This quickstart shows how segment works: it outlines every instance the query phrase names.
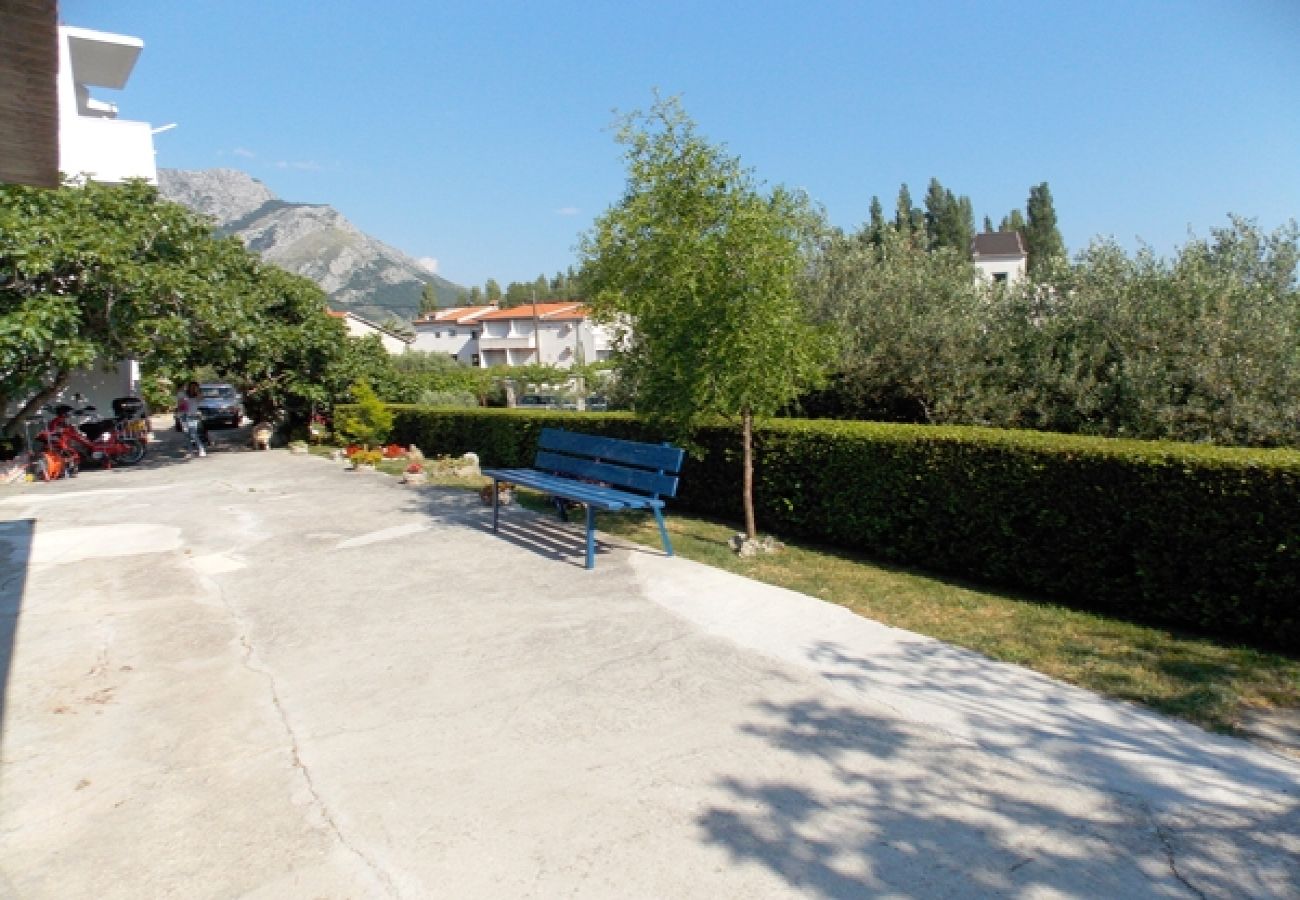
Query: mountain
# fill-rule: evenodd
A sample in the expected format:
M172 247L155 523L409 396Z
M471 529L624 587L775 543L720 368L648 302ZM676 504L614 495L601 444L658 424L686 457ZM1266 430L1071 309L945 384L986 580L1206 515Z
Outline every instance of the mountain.
M440 306L455 305L463 288L433 273L402 252L361 232L334 208L328 205L284 202L265 185L245 172L229 169L189 170L159 169L158 178L161 195L212 218L219 233L237 235L249 249L286 270L311 278L325 290L334 309L345 310L382 322L392 314L409 320L417 315L424 284L433 285Z

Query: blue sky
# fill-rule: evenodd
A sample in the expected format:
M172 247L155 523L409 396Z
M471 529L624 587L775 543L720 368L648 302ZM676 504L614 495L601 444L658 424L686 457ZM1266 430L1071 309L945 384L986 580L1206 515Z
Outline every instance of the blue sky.
M1097 235L1111 235L1132 250L1141 238L1162 255L1240 213L1271 229L1300 216L1300 4L1292 0L1076 2L678 2L457 2L289 0L63 0L64 23L140 36L146 47L125 92L100 92L130 118L180 126L155 138L160 167L235 167L256 176L287 201L331 203L364 230L414 256L437 259L439 274L465 285L531 279L574 264L577 238L621 193L625 173L610 128L615 112L647 107L655 90L678 95L707 138L724 144L765 182L801 187L843 228L863 222L873 193L890 209L902 181L919 201L931 176L973 201L978 222L1024 205L1030 185L1049 181L1066 244L1075 253Z

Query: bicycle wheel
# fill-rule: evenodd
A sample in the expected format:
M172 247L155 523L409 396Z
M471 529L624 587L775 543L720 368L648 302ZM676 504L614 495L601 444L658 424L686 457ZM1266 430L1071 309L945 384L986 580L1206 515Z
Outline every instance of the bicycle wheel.
M145 443L138 439L125 439L121 441L128 449L116 457L117 462L127 465L132 465L138 463L144 458L147 449Z

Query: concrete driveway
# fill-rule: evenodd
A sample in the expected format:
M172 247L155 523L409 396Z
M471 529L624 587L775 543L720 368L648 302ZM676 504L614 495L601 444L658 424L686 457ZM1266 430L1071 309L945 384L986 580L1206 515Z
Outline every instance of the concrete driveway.
M857 618L837 607L644 549L606 542L594 573L582 570L580 530L510 508L501 537L489 533L488 513L470 493L405 488L384 475L352 474L325 460L237 449L238 433L218 433L218 449L203 460L155 452L144 466L0 490L0 650L8 660L0 741L0 895L22 898L703 897L1295 897L1300 891L1300 764L925 638Z

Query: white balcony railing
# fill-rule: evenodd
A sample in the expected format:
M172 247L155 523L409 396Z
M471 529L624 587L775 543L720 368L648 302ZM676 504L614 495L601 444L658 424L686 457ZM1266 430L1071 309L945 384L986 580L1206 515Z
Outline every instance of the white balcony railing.
M520 337L493 337L481 336L478 341L480 350L484 351L497 350L526 349L535 349L534 339L532 336Z
M73 177L87 172L98 182L122 182L129 178L143 178L156 184L157 173L150 123L107 118L75 116L62 120L60 126L60 170Z

